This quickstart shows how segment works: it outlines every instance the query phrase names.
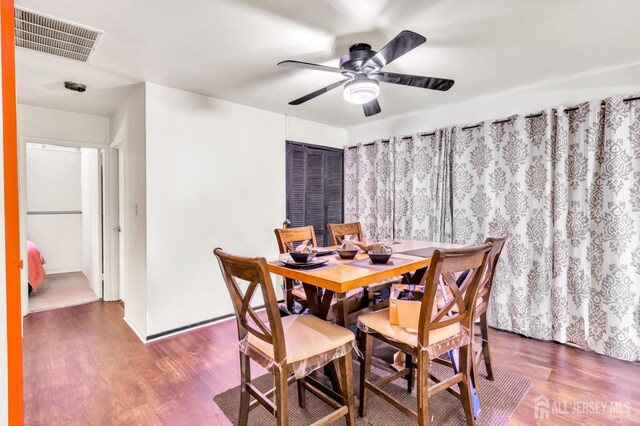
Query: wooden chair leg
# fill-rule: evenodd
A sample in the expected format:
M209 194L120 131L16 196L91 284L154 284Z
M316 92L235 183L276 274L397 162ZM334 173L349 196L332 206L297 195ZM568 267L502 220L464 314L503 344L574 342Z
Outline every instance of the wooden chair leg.
M414 374L415 370L412 355L408 354L405 354L405 368L409 368L409 373L405 376L407 383L407 388L408 394L412 392L414 378Z
M369 380L370 374L372 355L372 336L367 333L361 332L359 342L359 348L363 357L360 363L360 402L359 413L360 417L366 417L368 393L368 389L366 385L366 381Z
M355 426L354 399L353 379L352 362L352 355L350 350L344 357L339 358L338 363L340 371L341 392L343 400L343 404L348 407L348 412L346 416L346 422L347 426Z
M429 426L430 424L428 404L428 371L429 361L428 356L425 352L420 351L417 356L417 406L418 422L419 426Z
M275 403L277 412L276 421L277 426L284 426L288 425L289 408L288 405L288 390L287 371L274 368L274 375L276 391L275 392Z
M471 375L473 351L471 344L460 347L459 352L459 367L460 371L463 375L463 379L459 384L460 399L464 410L468 425L471 426L475 425L475 420L473 415L473 411L471 391Z
M284 287L285 295L286 307L289 312L293 314L294 312L294 298L292 293L293 289L293 283L290 279L286 278L284 280Z
M491 362L488 330L487 315L485 311L480 317L480 324L482 340L482 348L483 356L486 368L488 380L494 381L494 379Z
M306 389L304 386L305 382L304 378L297 380L297 387L298 401L299 407L304 409L306 406Z
M240 403L238 423L239 426L244 426L248 424L248 419L250 399L251 398L246 386L251 381L250 364L250 358L240 351L240 371L241 369Z

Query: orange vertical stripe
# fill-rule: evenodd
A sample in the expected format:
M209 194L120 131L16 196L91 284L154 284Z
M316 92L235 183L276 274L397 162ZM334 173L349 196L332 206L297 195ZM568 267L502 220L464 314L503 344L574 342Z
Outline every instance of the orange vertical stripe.
M7 338L8 360L8 425L23 425L22 332L21 294L20 277L20 251L19 230L17 145L15 68L14 25L14 0L0 0L2 91L3 126L4 182L6 269Z

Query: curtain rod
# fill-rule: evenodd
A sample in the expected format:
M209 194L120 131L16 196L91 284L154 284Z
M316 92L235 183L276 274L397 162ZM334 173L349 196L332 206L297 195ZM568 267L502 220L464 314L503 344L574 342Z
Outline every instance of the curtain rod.
M511 119L502 119L491 122L494 124L499 124L506 123L511 121ZM623 99L624 103L625 102L640 100L640 96L636 96L638 97L634 97ZM544 113L534 114L525 116L525 118L534 118L541 117ZM462 127L461 130L471 129L480 127L480 123L476 125ZM565 113L575 111L579 109L579 107L572 107L564 110ZM431 132L429 133L419 133L419 136L434 136L436 132ZM364 146L369 146L374 145L375 142L372 142L361 145ZM401 138L402 140L411 139L413 136L406 136ZM384 139L380 142L387 143L391 141L388 139ZM601 101L601 107L605 107L605 101ZM348 149L353 149L357 147L357 145L348 147Z
M504 119L502 120L497 120L491 123L494 124L500 124L505 123L511 121L511 119ZM627 102L636 100L640 100L640 96L636 97L623 99L623 102ZM524 118L534 118L539 117L543 115L543 112L538 114L528 115ZM463 130L471 129L480 127L480 124L477 125L462 127L462 131ZM579 107L572 107L564 110L565 113L575 111L579 109ZM601 103L601 107L604 108L606 104L604 100Z

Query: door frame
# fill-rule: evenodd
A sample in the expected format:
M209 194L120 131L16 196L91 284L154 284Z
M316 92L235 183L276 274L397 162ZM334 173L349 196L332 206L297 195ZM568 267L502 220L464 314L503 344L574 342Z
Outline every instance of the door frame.
M23 262L20 256L19 218L17 122L16 117L17 108L16 95L14 27L14 0L0 0L0 28L2 91L2 104L3 168L4 228L6 288L7 366L6 382L7 390L7 422L10 426L23 424L24 418L23 401L22 319L21 310L20 271ZM0 413L6 411L3 403Z
M125 142L123 137L111 143L109 147L113 154L111 165L112 177L112 186L116 191L115 198L118 203L112 203L110 208L115 219L111 226L110 230L117 233L113 237L115 245L113 252L115 269L113 273L118 275L118 291L119 299L124 305L126 302L126 288L125 265L126 259L125 244L124 244L126 228L124 221L124 202L126 189L124 183L125 160L126 161L124 148ZM116 226L120 229L115 231Z
M26 147L28 143L52 145L75 148L92 148L104 151L104 161L102 181L103 185L103 198L100 202L104 219L101 240L100 248L104 263L103 280L104 284L102 298L106 301L113 301L119 299L118 273L114 273L114 267L113 263L118 261L117 256L113 257L113 234L112 230L114 221L111 207L115 201L117 206L118 189L113 187L113 176L114 151L108 146L86 142L27 136L20 136L18 142L19 197L20 223L20 250L22 259L27 259L26 247L27 233L26 184ZM22 316L28 315L28 271L25 265L21 273L21 293L24 297L22 303ZM117 223L117 216L114 222ZM115 267L117 272L117 263Z

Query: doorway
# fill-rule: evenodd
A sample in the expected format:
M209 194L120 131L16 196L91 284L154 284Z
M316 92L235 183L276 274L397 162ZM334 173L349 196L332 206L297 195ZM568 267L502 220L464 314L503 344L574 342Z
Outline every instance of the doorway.
M96 301L103 297L102 200L103 151L97 148L73 147L41 143L26 143L23 188L25 195L26 219L23 239L27 248L27 290L28 312L34 312L67 307Z

